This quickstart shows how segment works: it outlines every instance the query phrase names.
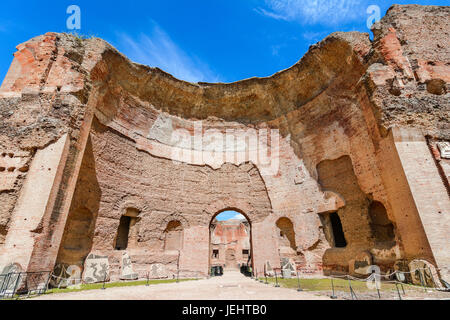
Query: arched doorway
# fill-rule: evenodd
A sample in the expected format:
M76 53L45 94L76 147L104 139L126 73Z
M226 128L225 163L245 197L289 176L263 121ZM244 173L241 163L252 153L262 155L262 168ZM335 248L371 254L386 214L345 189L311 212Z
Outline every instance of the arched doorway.
M228 271L234 270L244 272L248 272L253 267L253 258L251 228L251 224L248 218L243 212L233 209L219 211L212 219L209 228L210 233L209 250L209 268L211 276L219 276Z

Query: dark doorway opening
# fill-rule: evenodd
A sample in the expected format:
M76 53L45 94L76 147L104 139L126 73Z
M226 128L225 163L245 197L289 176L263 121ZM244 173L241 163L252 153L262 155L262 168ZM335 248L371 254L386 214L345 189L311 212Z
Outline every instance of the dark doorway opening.
M117 235L115 247L116 250L126 250L128 246L128 241L129 233L130 229L131 217L126 216L122 216L120 219Z
M342 248L346 247L347 246L347 242L344 234L341 221L339 215L335 212L330 214L330 219L332 227L334 242L335 247Z

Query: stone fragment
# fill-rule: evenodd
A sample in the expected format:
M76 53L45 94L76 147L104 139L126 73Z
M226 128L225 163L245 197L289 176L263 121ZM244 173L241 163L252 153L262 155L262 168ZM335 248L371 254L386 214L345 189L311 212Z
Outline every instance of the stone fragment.
M273 269L269 261L266 261L265 266L265 272L268 277L273 277L274 275L275 274Z
M282 277L286 279L288 279L292 278L292 271L289 269L282 269Z
M109 275L110 269L109 260L107 256L102 256L91 253L86 259L84 264L83 281L85 283L99 283L105 281L109 281Z
M444 141L446 142L438 142L437 145L440 151L441 157L446 159L450 159L450 142Z
M57 263L54 269L50 280L50 284L52 287L63 288L74 286L82 284L82 270L80 266Z
M16 290L21 287L24 281L24 277L20 275L23 271L22 267L16 263L11 263L3 268L0 274L0 296L4 294L12 294Z
M133 268L131 259L128 253L124 252L122 255L121 262L121 274L120 279L123 280L137 280L139 276L138 275L138 274L133 271Z
M440 283L436 268L432 264L425 260L419 259L415 259L409 263L409 267L411 275L412 281L414 284L429 287L437 287L441 288L442 284Z
M164 265L162 264L157 264L159 263L150 265L150 278L155 279L163 279L168 278L168 274Z

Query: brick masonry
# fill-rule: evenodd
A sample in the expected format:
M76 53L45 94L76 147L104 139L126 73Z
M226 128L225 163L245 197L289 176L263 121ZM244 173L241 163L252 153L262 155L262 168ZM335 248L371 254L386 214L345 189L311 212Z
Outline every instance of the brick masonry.
M19 45L12 64L0 90L0 202L0 268L18 262L25 271L50 270L57 266L77 265L82 268L89 253L108 257L112 281L120 276L120 260L124 252L116 247L120 221L130 221L121 229L128 231L127 251L135 270L142 276L149 272L158 277L170 277L179 271L181 276L207 276L210 265L210 223L217 213L231 208L246 215L251 228L252 263L259 271L268 262L274 267L281 267L281 258L288 256L298 268L314 274L333 272L355 273L367 261L388 271L405 262L422 259L437 268L440 276L448 280L448 234L450 207L448 192L448 160L441 158L435 143L450 142L449 105L449 7L394 5L373 29L374 40L370 41L368 35L355 32L332 34L311 48L296 65L271 77L250 79L231 84L192 84L180 81L158 69L134 64L101 39L80 39L66 34L48 33ZM268 167L244 152L252 149L244 140L237 143L233 157L227 159L231 147L219 138L229 131L234 139L242 131L258 134L259 140L275 157ZM345 248L336 248L331 213L338 213L347 244ZM385 221L381 227L393 228L392 239L379 238L374 226L376 221ZM172 139L175 132L181 132L188 138L177 142ZM279 232L288 230L288 241ZM198 135L207 138L199 145Z

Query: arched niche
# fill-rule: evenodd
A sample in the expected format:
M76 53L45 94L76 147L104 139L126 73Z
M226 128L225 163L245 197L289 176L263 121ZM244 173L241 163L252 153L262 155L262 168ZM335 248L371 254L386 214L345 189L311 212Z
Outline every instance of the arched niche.
M166 227L164 231L164 250L166 251L181 250L183 246L183 227L181 222L177 220L172 220L168 222Z
M291 248L294 252L296 252L297 246L296 247L295 234L294 227L292 222L289 218L283 217L279 219L278 219L276 223L277 229L277 234L280 248L281 247L287 247Z
M377 201L372 201L369 207L370 224L375 242L395 242L395 236L394 227L393 223L389 220L386 209L382 203Z

